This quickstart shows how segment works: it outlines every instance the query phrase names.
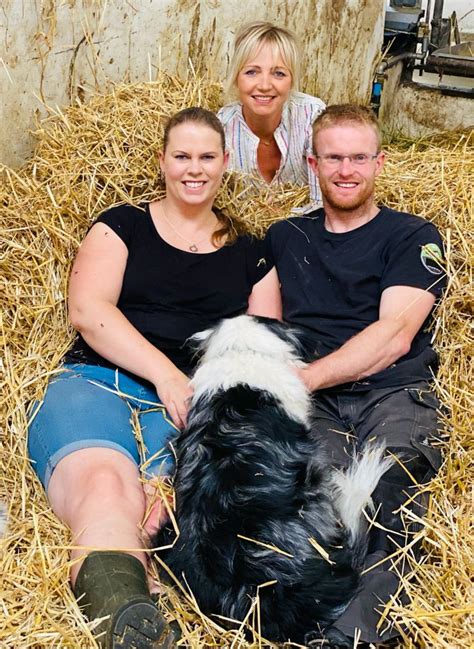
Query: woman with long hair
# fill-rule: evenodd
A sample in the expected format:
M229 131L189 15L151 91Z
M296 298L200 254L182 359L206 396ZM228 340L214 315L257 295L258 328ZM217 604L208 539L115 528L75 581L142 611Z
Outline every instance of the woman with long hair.
M149 513L147 506L147 485L171 474L174 460L168 444L186 421L193 357L184 344L188 337L223 318L247 312L279 317L279 303L273 269L267 273L263 243L245 235L237 236L225 214L213 207L228 160L223 129L216 115L200 108L188 108L174 115L166 126L160 164L167 190L164 198L139 207L124 205L108 210L98 218L83 241L73 265L69 289L69 317L80 336L67 354L62 373L50 383L29 430L29 453L55 514L70 527L73 539L70 583L88 619L108 617L95 628L101 647L171 647L174 643L169 627L151 598L146 576L148 535L160 526L167 514L159 501ZM130 421L140 421L142 444L138 444Z

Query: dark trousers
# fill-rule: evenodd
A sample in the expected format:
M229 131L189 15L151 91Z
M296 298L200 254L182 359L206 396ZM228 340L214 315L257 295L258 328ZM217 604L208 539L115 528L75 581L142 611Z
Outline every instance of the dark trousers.
M426 381L404 387L376 389L364 392L315 393L314 398L314 435L324 442L333 466L346 467L355 453L364 449L367 444L383 441L389 453L395 454L407 470L396 462L382 478L372 496L376 513L375 519L381 527L371 526L369 533L369 547L365 568L378 564L410 540L420 526L404 524L398 509L419 490L419 486L433 477L440 466L440 452L433 444L436 437L438 400ZM364 573L360 592L333 626L352 638L360 630L360 640L367 642L383 642L397 635L393 628L376 628L384 606L397 590L399 583L398 573L404 569L399 565L390 571L391 559ZM408 506L420 517L426 511L427 497L419 494Z

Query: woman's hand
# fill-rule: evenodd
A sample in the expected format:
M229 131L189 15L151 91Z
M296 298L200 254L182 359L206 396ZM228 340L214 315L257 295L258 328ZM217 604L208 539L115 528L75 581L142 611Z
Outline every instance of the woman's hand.
M176 368L172 374L164 376L155 382L155 387L160 400L166 408L176 426L181 430L186 424L188 411L193 392L191 387L189 378L182 372Z
M97 223L91 228L78 253L72 272L69 290L69 310L71 322L90 346L99 354L114 364L153 383L159 396L177 427L181 428L185 425L189 399L192 394L188 377L179 370L160 350L155 347L134 327L117 307L128 256L128 249L115 232L103 223Z

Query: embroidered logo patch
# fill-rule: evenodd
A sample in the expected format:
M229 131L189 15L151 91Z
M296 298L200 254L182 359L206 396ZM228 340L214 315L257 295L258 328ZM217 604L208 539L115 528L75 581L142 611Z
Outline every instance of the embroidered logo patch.
M440 275L443 271L443 258L442 253L439 246L435 243L429 243L422 246L420 255L421 261L424 267L431 273L435 275Z

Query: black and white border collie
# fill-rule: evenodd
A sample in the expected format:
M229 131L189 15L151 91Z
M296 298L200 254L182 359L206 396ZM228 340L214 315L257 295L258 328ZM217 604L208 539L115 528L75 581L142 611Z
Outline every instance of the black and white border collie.
M213 330L196 334L201 346L202 358L192 381L194 393L186 427L176 442L177 468L174 482L176 497L176 521L180 531L172 548L158 553L177 578L192 592L202 612L242 621L258 593L262 636L271 641L303 643L310 632L312 639L342 613L356 592L366 551L366 527L362 510L370 503L370 495L391 461L383 458L383 448L370 449L344 473L333 470L329 465L319 444L311 435L311 398L294 369L300 363L297 354L298 341L293 332L280 323L248 316L240 316L222 322ZM155 547L169 545L175 533L165 527L155 540Z

